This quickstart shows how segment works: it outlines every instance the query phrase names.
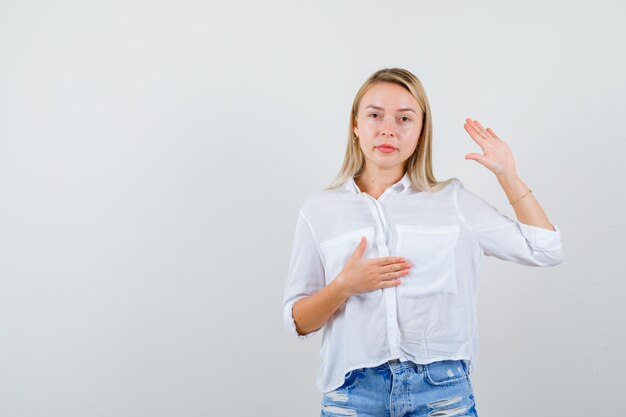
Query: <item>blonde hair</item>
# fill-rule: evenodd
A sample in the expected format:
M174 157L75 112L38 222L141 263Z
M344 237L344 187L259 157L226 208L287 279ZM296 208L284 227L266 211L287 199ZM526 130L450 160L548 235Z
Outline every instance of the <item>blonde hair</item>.
M352 177L358 177L362 172L365 166L365 159L360 147L356 142L357 137L354 132L355 125L361 100L370 87L377 83L388 82L397 84L409 91L417 101L422 109L423 123L419 139L415 150L405 163L406 170L413 186L416 190L434 192L439 191L446 187L454 178L443 181L436 181L432 169L432 121L429 103L424 89L418 78L407 70L399 68L386 68L378 71L371 75L363 84L358 91L353 102L350 118L347 146L343 163L341 169L332 182L326 189L334 189L342 185Z

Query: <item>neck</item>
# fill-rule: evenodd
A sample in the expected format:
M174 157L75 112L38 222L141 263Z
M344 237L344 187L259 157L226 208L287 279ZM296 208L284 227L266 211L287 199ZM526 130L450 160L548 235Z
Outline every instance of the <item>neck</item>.
M373 195L380 195L388 188L399 181L403 176L405 172L403 169L384 170L377 168L369 169L366 167L361 175L355 179L355 182L361 191Z

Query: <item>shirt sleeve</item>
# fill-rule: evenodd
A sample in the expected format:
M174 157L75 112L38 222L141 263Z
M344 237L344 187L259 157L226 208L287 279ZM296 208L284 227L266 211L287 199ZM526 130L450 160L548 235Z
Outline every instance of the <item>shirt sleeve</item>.
M304 339L308 338L319 331L320 329L301 335L297 332L292 311L293 305L299 300L322 289L325 284L324 271L319 252L310 223L301 210L298 217L296 225L291 253L286 286L283 301L283 314L284 324L289 332L300 339Z
M476 238L485 255L529 266L553 266L559 264L563 261L563 252L561 240L561 232L558 226L551 222L555 230L550 230L521 223L506 216L477 195L465 189L462 183L458 181L455 194L455 201L459 215Z

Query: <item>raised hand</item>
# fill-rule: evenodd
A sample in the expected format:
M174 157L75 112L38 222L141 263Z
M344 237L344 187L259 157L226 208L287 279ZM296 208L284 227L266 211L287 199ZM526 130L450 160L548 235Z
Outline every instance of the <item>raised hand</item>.
M363 292L384 288L396 286L400 284L399 278L409 273L411 265L404 257L383 257L371 259L363 259L362 257L366 250L367 244L367 239L363 236L359 244L348 260L346 264L340 273L335 279L341 286L344 293L348 296Z
M494 131L490 128L484 129L478 121L467 118L464 127L474 141L481 147L483 154L477 153L472 153L465 155L465 159L469 159L477 161L491 171L497 176L506 175L516 175L516 168L514 159L511 151L508 145L496 135Z

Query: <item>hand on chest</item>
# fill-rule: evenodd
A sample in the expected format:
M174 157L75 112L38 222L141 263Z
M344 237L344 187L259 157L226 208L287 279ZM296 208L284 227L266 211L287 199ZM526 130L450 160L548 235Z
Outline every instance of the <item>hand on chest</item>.
M457 294L457 287L455 253L461 229L458 217L452 212L444 210L434 214L427 205L420 210L399 206L386 207L377 202L371 202L363 210L353 211L351 215L343 217L335 215L329 218L326 234L320 244L327 284L333 280L341 271L357 247L362 236L367 238L367 247L363 257L367 259L391 256L402 256L409 260L413 265L409 274L402 278L402 283L395 289L400 297L422 297L438 293L447 294ZM371 296L380 295L380 290L363 294Z

